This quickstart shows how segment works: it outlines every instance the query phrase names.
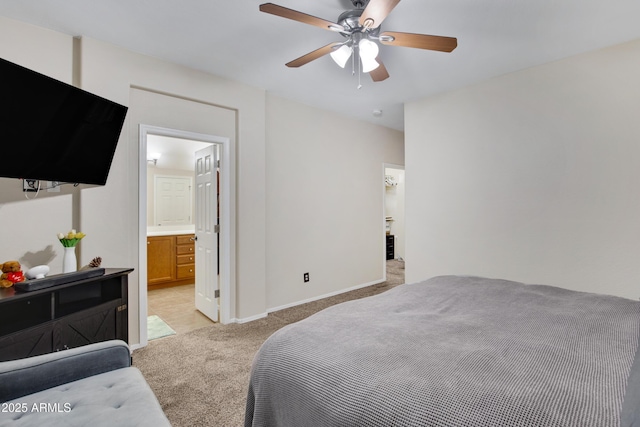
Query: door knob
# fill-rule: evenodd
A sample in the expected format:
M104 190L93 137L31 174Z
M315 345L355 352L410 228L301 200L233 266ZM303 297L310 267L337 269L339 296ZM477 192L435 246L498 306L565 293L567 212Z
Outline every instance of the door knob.
M197 240L197 236L193 236L195 237L191 237L190 240L192 241L196 241Z

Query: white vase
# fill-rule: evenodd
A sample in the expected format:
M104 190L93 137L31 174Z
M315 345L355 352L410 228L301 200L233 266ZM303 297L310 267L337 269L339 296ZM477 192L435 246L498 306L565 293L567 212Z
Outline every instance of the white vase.
M77 271L77 261L75 251L75 247L64 247L63 264L63 273L73 272Z

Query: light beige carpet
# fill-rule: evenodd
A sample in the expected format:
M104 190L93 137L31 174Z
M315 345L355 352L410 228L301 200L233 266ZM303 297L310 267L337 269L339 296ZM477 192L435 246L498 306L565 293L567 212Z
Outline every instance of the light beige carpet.
M404 282L404 262L393 260L387 262L387 282L269 314L266 318L245 324L213 325L184 334L170 336L163 339L149 342L148 346L133 352L133 364L141 370L160 402L165 413L174 427L189 426L218 426L231 427L243 425L245 404L251 364L254 356L262 343L274 332L282 327L307 317L331 305L380 293Z

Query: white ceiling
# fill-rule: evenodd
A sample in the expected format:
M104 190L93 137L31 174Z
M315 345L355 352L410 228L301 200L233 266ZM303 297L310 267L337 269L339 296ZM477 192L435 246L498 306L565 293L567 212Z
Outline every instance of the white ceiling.
M443 0L402 0L382 25L383 30L458 37L458 48L449 54L401 47L381 46L381 55L391 78L374 84L366 74L362 76L363 87L357 90L358 78L348 69L340 69L328 55L297 69L285 67L284 63L343 37L330 31L260 12L261 0L1 0L0 15L56 30L74 36L87 36L264 89L279 96L397 129L403 130L403 103L468 85L485 79L585 52L640 38L640 0L634 0ZM351 7L350 0L318 0L314 1L276 0L276 4L335 22L341 12ZM377 118L371 113L378 108L384 112Z

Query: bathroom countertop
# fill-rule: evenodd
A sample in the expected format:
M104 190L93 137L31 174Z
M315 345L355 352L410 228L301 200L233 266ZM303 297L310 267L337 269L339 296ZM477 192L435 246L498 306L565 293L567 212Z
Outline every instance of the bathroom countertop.
M195 234L195 228L193 225L189 226L181 225L183 226L163 226L147 227L147 236L165 236L172 235Z

